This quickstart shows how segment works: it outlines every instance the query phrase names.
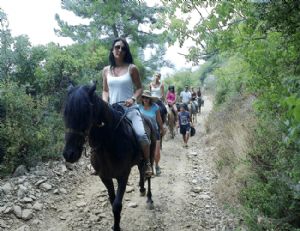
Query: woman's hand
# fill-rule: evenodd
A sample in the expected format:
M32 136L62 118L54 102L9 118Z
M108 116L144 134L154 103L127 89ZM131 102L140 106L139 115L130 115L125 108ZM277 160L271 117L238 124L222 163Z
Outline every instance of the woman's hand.
M128 107L132 106L133 105L135 101L131 98L129 100L128 98L125 102L125 106Z

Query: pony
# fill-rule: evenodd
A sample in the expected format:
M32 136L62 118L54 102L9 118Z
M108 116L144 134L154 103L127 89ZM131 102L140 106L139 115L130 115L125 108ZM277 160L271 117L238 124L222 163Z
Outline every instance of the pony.
M197 118L198 106L196 101L190 101L190 103L188 105L188 111L190 112L191 120L192 123L197 122Z
M170 136L173 140L175 136L176 123L176 120L175 115L172 109L172 107L168 106L167 107L167 123L170 134Z
M88 141L91 148L91 164L95 170L95 174L98 175L108 191L109 199L114 217L113 231L120 231L120 226L122 202L131 169L134 165L138 165L140 179L139 182L140 192L143 197L147 193L144 184L146 180L148 182L147 197L147 207L152 210L153 204L151 188L151 177L146 177L144 172L145 162L143 158L142 151L131 125L131 122L126 118L121 106L114 107L104 101L95 93L96 87L96 82L91 86L79 86L70 88L66 99L63 113L65 126L65 145L63 153L66 162L74 163L79 160L82 154L84 144ZM149 120L145 118L144 125L151 143L150 148L150 161L153 166L156 139L154 128ZM113 179L116 179L118 184L116 192L114 186Z

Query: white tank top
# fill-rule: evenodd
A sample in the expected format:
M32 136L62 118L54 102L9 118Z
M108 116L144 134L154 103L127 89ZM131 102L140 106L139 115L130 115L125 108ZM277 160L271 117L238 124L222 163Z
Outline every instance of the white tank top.
M160 85L156 87L154 87L151 83L151 95L157 97L161 99L162 95L161 94L161 84L162 86L161 82Z
M129 71L131 65L128 66L128 71L124 74L120 76L113 76L111 72L111 69L109 68L107 76L107 80L109 91L109 103L112 104L117 102L124 101L132 97L134 92L133 84L131 76Z

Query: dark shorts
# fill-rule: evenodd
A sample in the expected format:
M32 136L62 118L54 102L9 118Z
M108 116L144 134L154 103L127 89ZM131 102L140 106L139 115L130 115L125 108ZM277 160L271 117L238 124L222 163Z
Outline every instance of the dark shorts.
M189 124L187 125L181 125L180 128L180 134L185 135L185 134L190 132L190 125Z

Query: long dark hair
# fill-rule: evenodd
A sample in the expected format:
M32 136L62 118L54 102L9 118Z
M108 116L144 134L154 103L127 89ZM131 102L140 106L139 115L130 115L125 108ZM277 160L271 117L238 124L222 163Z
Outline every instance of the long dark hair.
M125 53L124 62L129 64L133 64L133 59L132 55L130 51L129 45L125 39L123 38L117 38L113 41L112 46L110 50L109 57L109 62L111 66L111 67L115 67L116 65L113 53L114 46L116 42L121 41L123 42L125 49Z

